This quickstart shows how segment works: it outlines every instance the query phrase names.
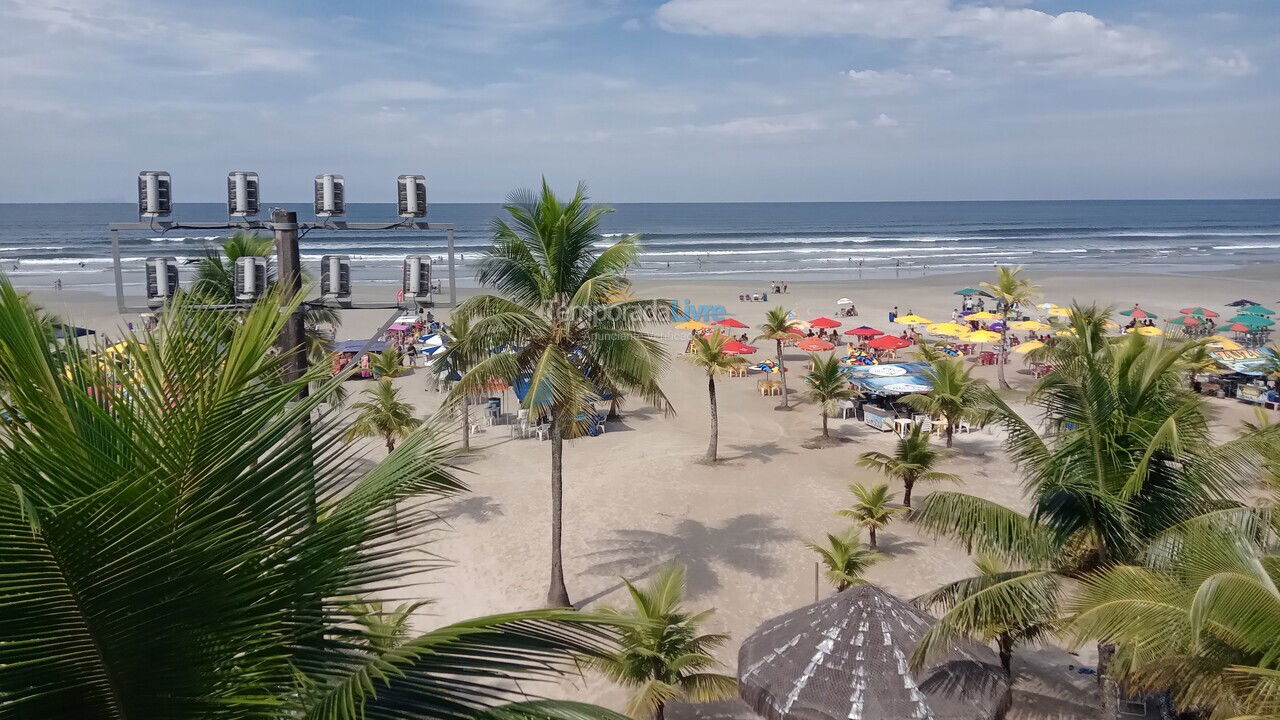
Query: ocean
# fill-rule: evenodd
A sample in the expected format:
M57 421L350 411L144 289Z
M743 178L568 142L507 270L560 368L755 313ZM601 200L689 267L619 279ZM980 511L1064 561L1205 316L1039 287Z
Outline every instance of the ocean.
M1141 201L619 204L604 221L602 247L627 233L642 233L644 250L635 275L733 276L790 278L952 272L1009 263L1049 271L1054 269L1177 272L1228 270L1250 264L1280 261L1280 200L1218 200L1210 201ZM136 208L129 204L0 204L0 266L18 286L45 287L60 278L66 287L108 288L112 281L108 223L136 221ZM304 263L316 263L327 253L352 256L354 282L398 282L401 260L408 254L444 255L444 235L425 235L404 231L368 232L314 230L301 240ZM140 284L144 258L159 254L191 261L218 246L219 231L121 232L126 283ZM489 244L492 220L502 211L496 204L437 204L430 207L428 220L455 224L460 285L473 285L475 263ZM178 204L172 219L181 222L225 221L225 204ZM347 219L353 222L395 222L394 207L384 204L352 204ZM304 219L312 217L310 205L286 205Z

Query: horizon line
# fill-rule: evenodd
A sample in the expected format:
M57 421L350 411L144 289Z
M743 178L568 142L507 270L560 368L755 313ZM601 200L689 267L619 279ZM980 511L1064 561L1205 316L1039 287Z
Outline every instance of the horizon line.
M619 205L707 205L816 204L918 204L941 203L1063 203L1086 202L1259 202L1280 201L1280 196L1253 196L1249 197L1139 197L1117 198L1058 198L1016 199L1006 198L958 199L868 200L684 200L678 201L634 200L622 201L592 200L592 204ZM135 200L51 200L47 201L0 201L0 206L21 205L136 205ZM428 205L504 205L505 201L435 201ZM180 201L174 205L226 205L226 199L212 200ZM386 200L371 201L349 201L348 205L394 205ZM302 201L286 200L277 202L286 205L312 205L312 199ZM263 203L263 207L269 207L270 203Z

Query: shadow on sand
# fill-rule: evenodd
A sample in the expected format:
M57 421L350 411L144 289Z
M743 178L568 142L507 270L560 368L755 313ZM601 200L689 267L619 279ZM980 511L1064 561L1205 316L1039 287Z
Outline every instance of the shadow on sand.
M440 518L450 522L463 519L483 524L488 522L494 518L504 515L502 507L492 496L470 496L444 504L439 511Z

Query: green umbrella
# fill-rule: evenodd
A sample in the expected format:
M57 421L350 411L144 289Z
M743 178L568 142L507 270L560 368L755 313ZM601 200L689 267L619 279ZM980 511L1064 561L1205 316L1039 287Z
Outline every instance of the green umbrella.
M1260 305L1254 305L1243 307L1238 311L1244 314L1257 315L1271 315L1275 314L1275 311Z
M1185 315L1169 321L1171 325L1199 326L1204 324L1199 318L1192 317L1188 315Z
M1230 319L1228 322L1235 323L1252 328L1268 327L1274 324L1272 320L1266 318L1259 315L1247 314L1241 314Z
M955 291L953 294L969 297L971 296L980 295L987 297L993 297L985 291L970 287L968 287Z

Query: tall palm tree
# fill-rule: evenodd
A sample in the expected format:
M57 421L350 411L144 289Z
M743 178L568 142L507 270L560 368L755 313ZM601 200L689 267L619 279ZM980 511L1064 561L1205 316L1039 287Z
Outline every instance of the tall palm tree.
M822 437L829 440L828 416L838 410L838 403L842 400L847 400L858 396L841 370L839 362L832 353L822 357L811 355L811 370L802 379L806 386L806 398L819 405L822 419Z
M666 704L675 700L701 702L721 700L734 696L737 684L732 676L712 672L720 664L711 654L728 640L727 634L701 634L700 627L711 614L711 610L693 614L684 609L685 571L682 566L670 566L661 571L646 588L638 588L624 579L633 606L625 611L616 610L604 611L626 620L621 633L620 649L598 657L591 664L612 680L634 689L625 710L631 717L663 720Z
M989 413L982 406L986 381L971 377L971 368L960 359L942 356L934 359L925 374L932 387L928 394L916 394L905 396L902 401L914 409L945 421L944 437L948 448L952 448L955 428L960 421L983 423L989 418Z
M433 355L430 366L438 375L442 373L447 377L463 377L481 359L489 354L490 348L483 343L483 339L473 334L471 320L465 317L455 316L440 332L445 344L444 350ZM467 451L470 447L470 417L469 413L470 395L465 393L456 398L461 423L462 448Z
M867 529L869 534L869 546L871 550L877 550L877 531L886 527L895 515L905 512L908 508L891 505L896 496L891 493L887 484L878 484L870 488L858 483L853 483L849 487L855 498L855 504L850 508L838 510L836 515L853 519L858 525Z
M923 667L934 654L952 648L957 637L966 637L979 642L995 644L1006 676L1012 678L1012 656L1016 646L1040 641L1055 631L1059 586L1051 577L1042 576L1034 583L1018 583L1016 592L1006 593L1005 581L1021 581L1021 574L1007 570L997 558L987 555L978 555L974 560L977 575L948 584L915 598L914 603L927 610L943 612L941 620L933 624L921 638L914 651L911 661L913 668Z
M7 427L0 449L0 559L6 571L0 587L0 699L6 716L77 720L319 717L331 718L492 718L495 710L561 719L581 713L619 717L581 704L525 704L530 681L550 680L575 669L579 656L609 650L613 635L602 619L552 609L468 620L394 641L370 634L351 603L401 588L433 563L405 549L406 537L416 543L435 521L429 503L466 490L449 472L450 448L431 424L423 427L383 460L364 470L359 451L343 442L341 419L323 409L334 385L323 368L287 382L275 346L286 319L275 296L240 314L195 309L183 295L170 304L156 331L128 337L119 369L85 361L76 345L48 346L39 322L0 278L0 381L8 389L2 407L24 421ZM392 518L393 505L412 496L422 500ZM301 389L317 380L319 391L302 398ZM312 420L312 433L296 432L305 420Z
M724 347L729 338L717 330L709 336L695 336L690 352L682 356L688 361L705 371L707 377L710 408L710 437L708 449L705 458L707 462L715 463L717 459L718 431L718 419L715 376L727 374L731 369L747 364L743 357L725 352Z
M1005 368L1007 356L1006 347L1006 336L1013 305L1024 306L1040 296L1039 287L1023 276L1021 267L1013 268L999 265L994 283L983 282L979 284L1002 303L1001 350L998 365L998 378L1002 390L1011 388L1005 377Z
M905 507L911 508L912 491L917 482L959 481L959 477L955 474L933 470L934 466L942 457L942 453L934 449L929 442L930 434L923 431L919 424L913 424L910 434L898 440L894 454L890 455L876 451L864 452L857 461L857 466L876 470L888 477L902 481L904 490L903 501Z
M862 576L872 565L883 559L882 555L869 548L854 536L840 536L828 533L826 546L807 542L805 546L817 553L826 570L825 577L834 585L837 592L841 592L853 585L866 583Z
M1274 521L1247 527L1213 522L1193 523L1168 534L1138 564L1114 566L1083 581L1082 588L1067 605L1071 617L1065 633L1076 643L1090 640L1115 644L1116 650L1108 666L1110 673L1137 690L1151 691L1172 689L1177 707L1222 717L1242 716L1275 717L1280 713L1280 564Z
M777 360L782 392L782 403L778 409L789 409L789 400L786 382L786 373L783 346L785 342L797 340L804 336L799 331L798 323L789 317L791 313L785 308L779 306L768 311L763 322L759 327L761 334L757 336L756 340L773 340L776 344Z
M495 379L528 386L523 403L533 413L545 414L550 420L551 460L551 566L548 603L557 607L571 604L564 579L561 547L563 494L562 460L564 439L585 432L588 419L594 415L594 402L608 388L643 397L662 410L671 408L657 381L668 360L662 341L643 329L646 322L670 318L669 301L614 300L631 286L624 275L638 257L639 241L633 234L598 252L600 219L610 209L589 204L582 184L569 202L559 200L544 180L540 193L516 192L504 207L508 217L495 220L493 245L480 263L479 281L503 294L474 296L457 309L453 316L472 319L477 342L488 347L505 346L509 350L481 359L452 390L453 402L460 393L477 392Z
M389 452L394 451L397 440L407 437L423 422L414 415L414 409L412 405L401 400L398 390L390 381L377 383L363 392L371 399L355 403L352 408L357 414L347 433L348 439L375 437L382 438Z

